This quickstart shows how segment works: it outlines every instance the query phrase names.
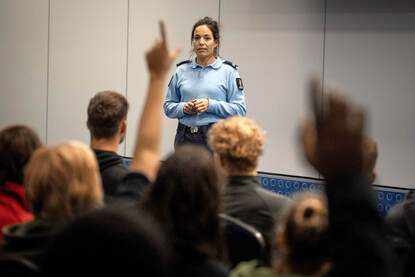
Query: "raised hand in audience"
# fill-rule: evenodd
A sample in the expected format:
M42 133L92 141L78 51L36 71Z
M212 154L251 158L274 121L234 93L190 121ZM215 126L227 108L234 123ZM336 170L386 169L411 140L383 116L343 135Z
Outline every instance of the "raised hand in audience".
M154 180L158 169L160 157L160 142L161 136L162 114L163 99L164 95L168 71L173 62L181 50L180 47L170 50L168 46L164 22L160 20L160 25L161 39L157 39L153 46L146 52L146 59L150 77L147 94L138 129L133 159L130 170L139 172L147 176L151 182Z
M365 117L363 111L352 106L346 101L345 97L341 96L338 91L332 90L326 93L323 109L318 118L310 119L304 124L301 135L303 150L307 159L323 176L327 178L331 176L352 172L354 173L363 171L363 155L362 151L364 134L364 122ZM311 90L318 90L320 81L317 79L312 79ZM311 95L316 92L310 91Z

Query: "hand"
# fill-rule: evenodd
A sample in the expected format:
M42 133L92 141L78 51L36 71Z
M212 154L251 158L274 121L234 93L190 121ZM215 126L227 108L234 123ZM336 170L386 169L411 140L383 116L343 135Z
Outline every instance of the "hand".
M362 110L353 108L344 98L334 91L330 91L325 95L327 105L324 109L318 130L314 120L309 119L303 127L301 136L303 149L307 160L326 178L346 173L359 173L363 172L363 145L364 123L365 118ZM314 85L315 89L320 85ZM318 83L319 80L313 80Z
M209 100L207 99L197 99L193 101L195 108L197 112L202 113L208 110L209 102Z
M183 110L184 113L189 115L193 115L197 113L197 111L195 107L194 100L190 101L186 103L185 104Z
M165 26L164 22L160 21L159 23L161 35L161 40L157 38L154 44L146 53L146 59L148 68L151 76L156 77L165 77L171 65L181 50L181 48L176 48L170 51L167 44Z

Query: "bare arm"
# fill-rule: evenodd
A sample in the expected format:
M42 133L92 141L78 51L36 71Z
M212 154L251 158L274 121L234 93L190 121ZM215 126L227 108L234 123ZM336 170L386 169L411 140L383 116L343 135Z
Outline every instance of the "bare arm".
M147 176L150 181L154 181L159 166L160 156L160 147L162 120L163 95L166 84L168 71L171 65L181 50L182 49L176 48L170 51L167 44L164 22L160 21L161 39L157 39L154 45L146 53L146 60L150 76L146 99L139 123L133 159L130 170L139 172Z

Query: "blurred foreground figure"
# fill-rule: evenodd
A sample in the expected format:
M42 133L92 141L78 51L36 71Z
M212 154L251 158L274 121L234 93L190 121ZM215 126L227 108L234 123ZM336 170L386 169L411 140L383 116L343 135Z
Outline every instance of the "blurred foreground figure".
M129 275L162 277L166 276L168 260L167 252L168 248L165 246L164 237L152 220L136 210L126 210L112 207L83 215L71 222L60 231L47 250L41 272L46 276L76 276L80 274L87 276L124 276Z
M45 247L54 234L61 223L88 210L103 206L103 193L96 159L90 148L80 142L72 141L60 145L43 147L34 152L25 170L24 182L28 204L31 211L34 215L34 220L21 224L7 226L3 230L3 250L8 254L19 256L36 263L40 262Z
M253 263L241 264L231 275L232 277L241 276L284 276L288 275L315 276L393 276L391 264L393 257L390 249L385 241L384 226L373 200L373 195L365 168L363 145L364 135L364 115L362 111L354 108L342 97L329 91L323 100L326 105L323 113L308 121L302 128L302 142L306 158L326 179L326 192L328 203L330 234L329 239L329 247L325 247L325 239L320 242L321 248L315 247L311 253L300 251L313 239L318 238L318 234L302 234L310 237L305 243L297 239L295 244L287 242L288 259L282 258L283 263L278 263L272 268L259 268ZM312 256L316 259L323 256L326 261L319 270L308 271L306 264L312 260L304 259L303 255ZM319 89L320 80L313 80L311 87L312 93ZM306 210L299 216L305 218L310 216L311 212ZM302 232L297 226L296 232Z

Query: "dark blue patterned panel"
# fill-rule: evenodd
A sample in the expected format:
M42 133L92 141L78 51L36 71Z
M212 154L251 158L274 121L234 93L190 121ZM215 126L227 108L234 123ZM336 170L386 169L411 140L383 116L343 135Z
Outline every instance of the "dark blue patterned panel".
M312 190L324 190L324 182L323 180L281 175L275 174L259 173L262 187L272 192L291 197L293 193ZM373 186L377 208L381 216L385 216L392 206L404 200L409 189L391 188L387 188L375 185ZM132 159L128 157L123 157L125 165L130 166Z
M394 189L387 189L374 187L374 190L377 206L378 211L380 212L382 216L386 216L392 206L404 200L406 196L406 192L401 191Z
M312 190L324 190L324 182L321 180L316 180L298 177L291 177L260 173L262 187L272 192L291 197L293 193ZM377 186L373 186L377 208L382 217L385 216L392 206L404 200L408 189L402 189L388 188Z

